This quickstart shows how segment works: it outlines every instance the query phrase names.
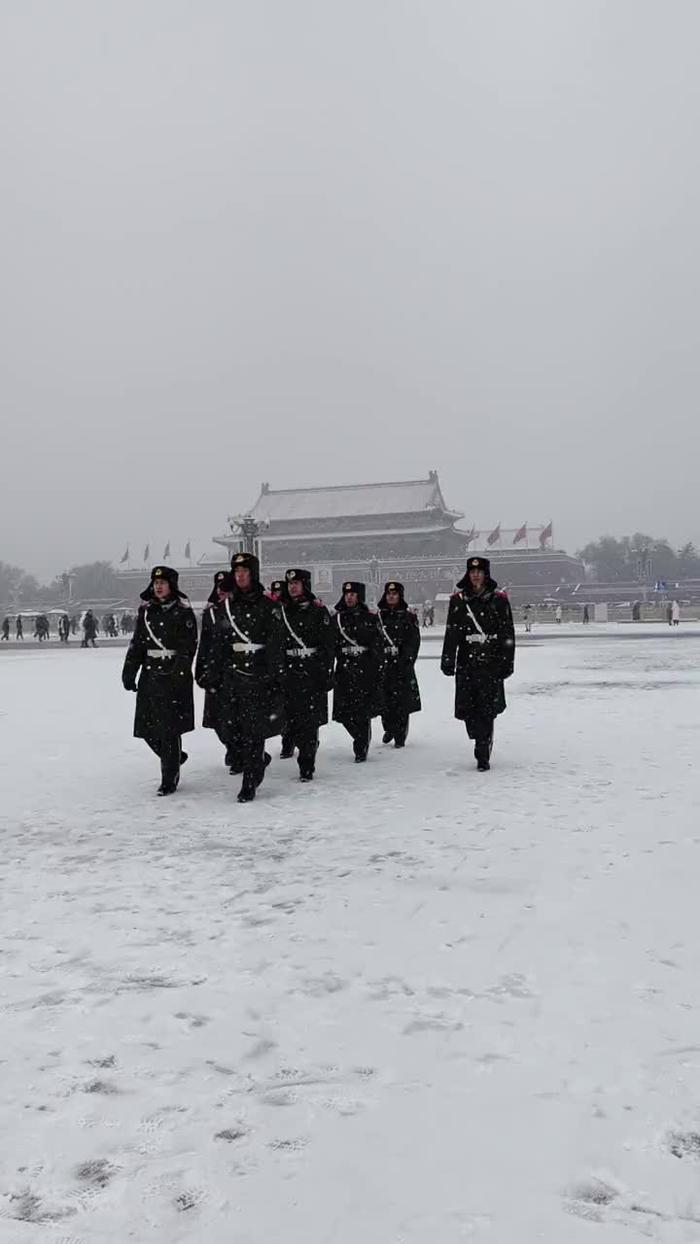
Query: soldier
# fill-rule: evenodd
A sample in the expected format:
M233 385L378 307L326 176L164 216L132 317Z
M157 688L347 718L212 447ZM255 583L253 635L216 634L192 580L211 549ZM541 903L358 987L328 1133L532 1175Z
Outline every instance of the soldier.
M457 586L459 590L451 597L446 625L441 664L442 672L448 676L456 675L455 718L465 721L469 738L475 741L474 753L479 771L487 771L490 767L494 719L506 709L503 681L514 672L514 628L510 606L506 594L498 591L496 582L491 578L489 559L473 556L468 562L467 573Z
M18 614L16 619L15 628L16 640L22 640L22 642L24 638L23 631L23 623L22 616Z
M157 792L161 797L173 794L178 787L181 765L187 758L181 747L181 736L194 730L194 714L192 664L197 644L197 630L195 617L187 599L178 587L178 571L166 566L159 566L152 569L150 584L140 596L144 603L139 610L135 631L126 653L122 674L124 689L137 692L133 737L142 738L161 760L161 784ZM141 670L137 687L136 678Z
M218 698L216 694L206 689L206 669L211 657L211 651L216 627L215 606L222 603L230 594L230 573L218 570L214 576L214 585L208 599L208 606L202 614L201 630L194 675L196 683L205 689L204 707L202 723L202 727L215 730L220 741L225 745L225 741L219 728L218 717ZM225 763L232 774L242 772L241 768L232 748L226 748Z
M217 713L220 736L240 761L244 777L237 801L246 802L254 799L270 758L263 748L265 739L280 734L283 725L282 680L284 666L281 620L278 607L265 592L259 578L259 560L252 554L240 552L233 556L232 575L224 582L231 595L215 608L213 641L201 673L202 685L217 696Z
M70 632L70 621L68 615L64 613L60 617L58 623L58 630L59 638L62 643L68 644Z
M270 597L274 602L278 602L281 600L285 585L283 580L272 580L270 587Z
M343 595L336 606L335 627L336 663L334 679L333 720L340 722L352 737L355 763L366 761L371 739L371 720L379 714L381 705L382 639L377 615L369 610L365 602L366 587L364 583L348 580L343 587Z
M418 618L405 601L403 584L397 581L389 581L377 606L384 647L383 651L382 706L383 743L387 744L393 741L395 748L403 748L407 737L410 714L421 711L420 695L415 672L415 665L421 641Z
M334 658L335 636L328 611L311 591L311 571L293 568L286 571L280 607L286 642L284 687L285 699L285 727L282 756L290 756L297 747L300 781L307 782L313 780L316 754L319 744L319 727L328 723L328 694Z
M2 627L2 635L1 637L3 641L9 641L10 621L9 617L6 616L3 620Z

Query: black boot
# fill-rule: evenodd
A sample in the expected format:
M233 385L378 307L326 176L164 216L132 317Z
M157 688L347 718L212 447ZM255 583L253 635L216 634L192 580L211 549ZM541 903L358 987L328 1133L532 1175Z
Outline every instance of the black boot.
M483 772L490 770L490 758L493 745L493 728L489 734L478 737L475 743L474 753L477 764L478 771Z
M180 776L180 766L181 746L179 738L167 738L162 740L160 745L161 771L161 783L157 793L161 796L171 795L177 790Z
M382 743L386 745L392 742L393 736L391 732L388 729L384 731L382 739Z
M289 734L283 734L281 737L281 744L280 759L291 759L294 755L294 744L293 737Z
M308 782L313 780L315 769L315 758L319 744L317 736L311 743L307 743L299 747L298 761L300 782Z
M255 774L250 769L243 772L243 780L241 788L237 797L238 802L241 803L252 801L255 799L257 784L255 778Z

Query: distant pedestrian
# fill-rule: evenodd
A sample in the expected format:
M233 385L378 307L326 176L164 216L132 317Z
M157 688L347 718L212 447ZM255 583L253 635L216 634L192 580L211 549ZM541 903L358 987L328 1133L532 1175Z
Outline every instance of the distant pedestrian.
M83 639L81 643L81 648L86 648L89 646L96 647L97 624L97 620L91 610L87 610L83 620Z
M24 638L23 631L23 621L21 615L18 615L16 619L15 628L16 640L22 640L22 642Z
M679 626L680 622L680 606L678 601L674 599L671 606L672 616L672 626Z
M666 606L666 618L668 626L671 627L673 623L673 606L671 602L668 602Z
M3 619L2 628L2 632L1 637L3 641L9 641L10 620L7 616Z
M532 627L532 608L530 604L526 604L523 609L523 614L524 628L526 633L531 633Z
M561 604L557 604L555 612L555 620L557 625L561 625L563 617L563 610Z
M70 620L67 614L64 614L60 616L58 623L58 630L59 640L63 643L68 644L70 635Z
M586 603L583 608L583 624L587 626L590 622L590 616L589 607Z

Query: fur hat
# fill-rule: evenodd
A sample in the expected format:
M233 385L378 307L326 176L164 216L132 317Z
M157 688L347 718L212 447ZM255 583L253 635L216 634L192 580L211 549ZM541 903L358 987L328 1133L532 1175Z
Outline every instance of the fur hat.
M386 593L390 591L399 593L399 608L406 608L407 604L405 598L405 592L404 585L397 580L389 580L384 586L383 594L378 603L378 608L381 609L387 608Z
M498 586L491 576L490 563L489 558L478 556L468 558L466 572L463 578L457 584L457 588L471 590L471 581L469 577L469 572L474 569L479 569L483 571L485 578L485 588L492 591Z
M154 584L158 581L164 581L169 584L172 594L186 600L185 594L178 587L179 576L178 571L173 568L166 566L160 565L155 567L151 571L150 582L148 587L140 594L140 598L145 601L154 598Z
M347 580L343 583L341 598L335 606L337 613L345 608L345 594L349 592L353 592L357 594L359 604L364 606L366 597L366 586L363 582Z
M312 576L310 570L301 568L290 568L286 572L283 592L286 598L289 598L289 585L293 582L301 582L304 590L304 596L313 597L312 586Z
M270 585L270 592L274 597L278 598L282 595L284 587L284 580L273 580Z
M219 602L218 591L220 590L224 591L229 590L226 586L226 580L231 577L226 571L217 571L214 577L214 586L207 599L209 604L216 604Z
M259 582L260 574L260 563L258 558L253 554L241 551L234 554L231 559L231 568L234 573L236 569L240 567L249 568L252 578L255 582Z

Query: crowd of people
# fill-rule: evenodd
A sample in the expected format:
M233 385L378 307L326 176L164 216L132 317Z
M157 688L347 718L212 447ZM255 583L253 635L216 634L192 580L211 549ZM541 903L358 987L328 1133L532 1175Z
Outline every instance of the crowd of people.
M422 709L415 667L421 641L418 619L406 602L403 584L389 579L375 612L366 605L366 584L348 579L332 614L313 593L310 571L293 567L266 592L261 582L258 558L243 551L233 556L230 571L217 571L199 634L194 612L178 585L178 571L165 565L153 568L121 672L124 689L137 693L133 735L144 740L161 762L160 796L175 793L186 758L181 737L195 729L193 681L205 691L202 726L217 732L229 773L242 776L238 802L253 801L271 760L265 741L279 736L283 760L296 756L300 781L313 781L320 729L329 721L328 695L332 692L332 719L343 725L350 737L355 763L367 761L374 719L381 718L383 744L404 748L411 716ZM442 651L441 672L456 679L455 716L466 725L479 771L489 770L495 718L505 710L504 682L513 672L515 639L510 603L491 577L489 559L473 557L450 602Z
M56 634L61 643L68 644L71 637L82 631L81 647L96 646L96 639L101 631L106 637L113 638L129 635L133 632L135 621L134 615L124 611L118 619L113 613L107 613L100 620L89 608L81 615L76 614L70 615L66 612L59 613L56 619ZM24 621L33 621L34 627L32 637L40 642L48 641L52 632L48 614L25 614L19 613L13 618L9 615L5 616L0 627L0 640L9 642L14 620L14 639L24 641Z

